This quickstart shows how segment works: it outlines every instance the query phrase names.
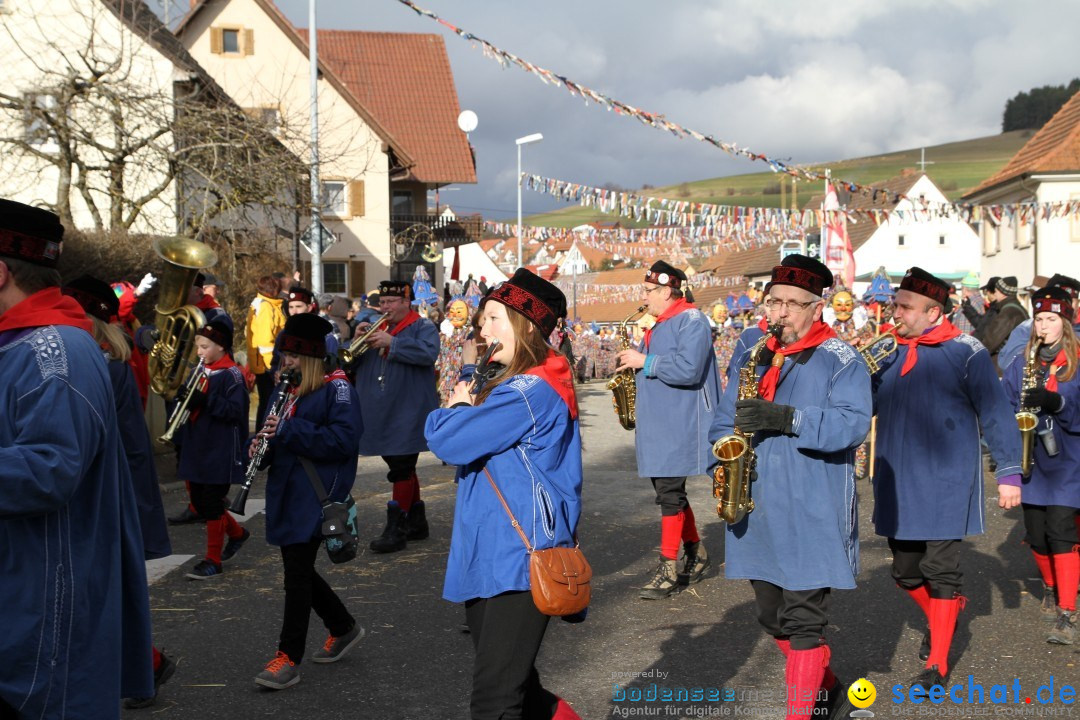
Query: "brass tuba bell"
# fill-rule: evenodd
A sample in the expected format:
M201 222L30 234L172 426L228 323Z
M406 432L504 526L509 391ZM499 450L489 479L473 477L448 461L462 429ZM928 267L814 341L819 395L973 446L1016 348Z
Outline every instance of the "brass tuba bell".
M214 265L217 260L216 253L207 245L198 241L182 238L159 238L153 242L153 249L167 264L159 282L159 294L156 308L156 341L149 354L148 363L151 390L166 400L172 400L196 363L195 337L198 330L206 324L205 316L198 308L187 304L188 295L199 271Z

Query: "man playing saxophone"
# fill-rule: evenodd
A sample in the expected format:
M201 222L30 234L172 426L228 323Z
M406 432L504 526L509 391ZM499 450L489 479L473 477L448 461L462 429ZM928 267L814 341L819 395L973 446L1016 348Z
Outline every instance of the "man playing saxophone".
M728 385L708 436L711 442L739 431L752 439L756 454L756 479L750 486L755 508L726 530L726 577L750 580L756 597L759 621L786 658L787 718L806 718L828 706L829 717L846 717L846 685L838 680L829 666L830 651L824 637L831 588L853 589L858 568L857 513L853 467L854 451L870 429L871 407L870 377L858 352L836 337L834 330L822 320L824 289L832 285L834 276L819 260L791 254L772 270L771 282L766 286L768 320L741 333L730 367ZM768 339L749 378L757 378L757 397L740 400L740 372L769 325L780 325L779 336Z
M710 457L705 437L720 399L719 375L708 320L693 304L686 288L686 273L661 260L654 263L644 278L643 299L650 314L657 318L655 326L646 332L639 350L627 349L617 353L619 369L636 369L636 452L639 477L650 477L661 509L661 534L660 561L650 581L640 589L642 599L661 599L676 593L682 585L700 581L711 563L699 536L693 511L686 497L686 476L706 473ZM685 551L681 576L676 569L680 543Z

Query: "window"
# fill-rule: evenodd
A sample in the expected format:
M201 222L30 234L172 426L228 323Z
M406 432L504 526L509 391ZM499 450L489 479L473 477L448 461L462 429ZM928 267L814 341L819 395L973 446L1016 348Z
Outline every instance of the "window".
M253 30L235 26L231 27L211 27L210 35L211 52L215 54L238 55L245 56L254 54Z
M945 246L946 244L946 236L944 235L940 235L939 238L939 246Z
M898 235L898 246L904 246L905 244L905 236L901 234L902 235Z
M348 295L346 280L347 268L347 263L343 262L323 262L323 276L324 292L328 294Z
M323 181L321 190L323 207L323 211L329 214L341 216L346 215L346 207L345 184L343 181Z
M56 135L50 122L50 118L55 119L58 104L55 96L47 93L28 92L24 94L24 135L27 142L34 145L55 145L57 140Z
M280 113L277 107L271 107L258 108L258 117L265 127L272 133L277 133L280 128Z
M412 192L408 190L394 190L392 193L392 202L391 215L412 214L413 210L412 199Z
M222 45L224 53L240 53L240 31L236 29L225 29L222 33Z

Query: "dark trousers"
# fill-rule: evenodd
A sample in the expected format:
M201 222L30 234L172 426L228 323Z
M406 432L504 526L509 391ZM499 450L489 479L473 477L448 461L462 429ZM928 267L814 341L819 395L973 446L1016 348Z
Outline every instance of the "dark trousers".
M315 571L315 563L322 541L318 537L308 542L280 547L284 569L285 604L283 622L279 639L279 650L287 654L293 662L300 663L303 658L311 610L320 617L331 635L339 637L349 632L356 622L336 594L322 577Z
M940 599L951 599L961 594L962 573L960 569L960 540L920 541L889 538L888 543L893 555L892 576L896 583L906 590L912 590L923 584L927 584L930 597Z
M1050 505L1046 506L1023 504L1023 514L1026 531L1026 541L1033 551L1041 555L1062 554L1073 552L1080 541L1075 520L1076 508Z
M677 514L688 506L686 491L686 476L680 477L651 477L656 497L655 503L661 507L662 516L673 516Z
M198 514L204 519L215 520L223 516L226 510L225 501L230 488L230 484L218 483L203 483L192 481L189 485L191 502Z
M388 466L387 480L392 483L411 479L414 472L415 474L419 453L390 456L381 456Z
M0 697L0 720L18 720L18 716L14 708L9 705Z
M472 720L550 719L559 699L543 688L534 664L550 618L537 610L529 591L505 593L491 598L474 599L466 602L466 620L469 627L476 655L474 664L471 709Z
M830 588L799 591L788 590L766 581L751 580L758 608L758 620L767 632L775 638L789 639L792 650L808 650L816 648L825 643L823 632L828 622L828 603L830 595Z
M274 381L273 374L268 370L265 372L255 376L255 384L258 394L256 430L261 430L265 417L270 397L274 389Z

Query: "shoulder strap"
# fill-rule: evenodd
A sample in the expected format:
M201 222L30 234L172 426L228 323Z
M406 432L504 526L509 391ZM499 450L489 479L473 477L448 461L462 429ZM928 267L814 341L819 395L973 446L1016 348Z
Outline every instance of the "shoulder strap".
M490 472L485 465L484 472L488 479L505 511L509 517L512 525L518 533L526 547L528 552L532 553L533 549L526 536L505 500L502 494L498 488Z
M322 483L318 476L314 465L309 458L302 456L297 456L300 462L309 478L321 505L326 505L328 498Z

